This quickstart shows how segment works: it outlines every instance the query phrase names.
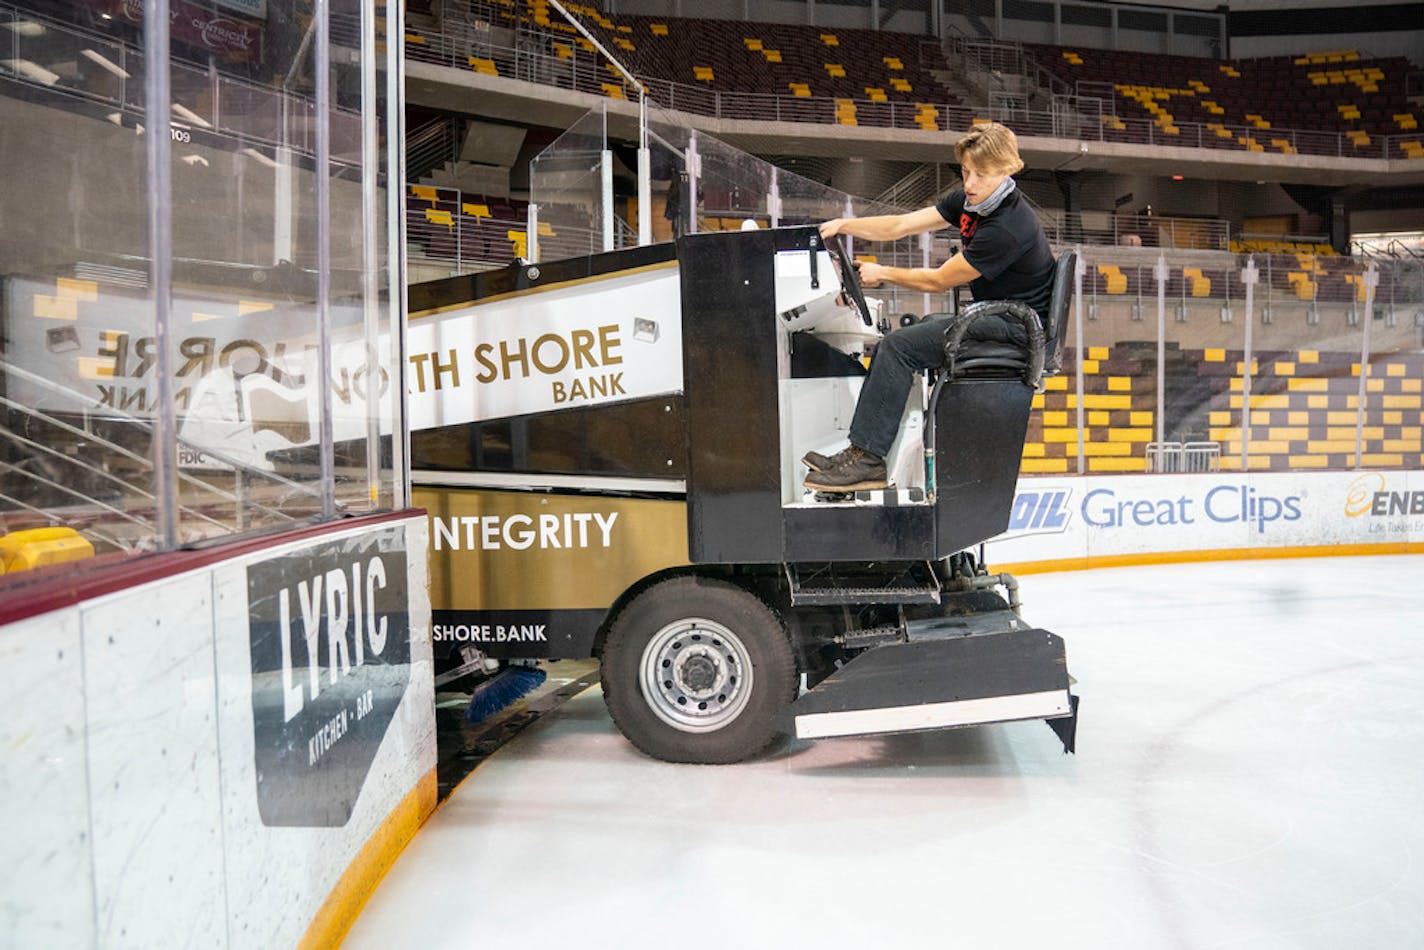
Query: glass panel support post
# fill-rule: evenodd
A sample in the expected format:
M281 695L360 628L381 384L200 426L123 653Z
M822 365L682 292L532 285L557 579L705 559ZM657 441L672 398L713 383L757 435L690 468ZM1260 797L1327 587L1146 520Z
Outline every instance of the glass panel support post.
M163 549L176 548L178 520L176 437L170 347L172 276L172 195L170 111L171 91L169 30L170 8L169 0L144 0L145 85L147 137L146 142L150 271L150 289L154 306L155 374L156 409L152 437L158 539Z
M1245 335L1243 347L1241 436L1240 451L1240 469L1244 473L1249 470L1249 448L1251 432L1250 412L1253 383L1253 363L1254 357L1253 334L1254 289L1259 281L1259 272L1254 261L1254 256L1248 256L1246 267L1242 269L1241 278L1245 288Z
M330 312L330 220L331 216L330 175L330 102L331 84L329 0L314 0L313 12L315 31L314 71L316 133L317 275L317 384L319 388L319 458L322 519L331 520L335 515L334 488L332 366Z
M1356 442L1354 468L1358 469L1362 467L1364 440L1364 429L1370 370L1371 336L1371 326L1373 321L1375 297L1379 279L1378 265L1371 260L1361 278L1365 293L1359 379L1356 430Z
M1158 316L1156 387L1156 440L1159 444L1165 441L1165 401L1164 397L1165 363L1166 291L1169 269L1164 252L1159 257L1154 269L1154 276L1157 282Z

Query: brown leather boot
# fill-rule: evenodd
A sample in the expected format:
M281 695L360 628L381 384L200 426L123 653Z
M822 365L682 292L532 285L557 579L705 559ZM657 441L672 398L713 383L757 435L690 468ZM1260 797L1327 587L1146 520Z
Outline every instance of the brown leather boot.
M801 461L813 472L822 472L833 468L844 462L854 447L848 446L838 452L828 456L814 451L809 451L803 456Z
M806 487L817 491L843 493L865 490L876 490L888 487L887 469L884 460L856 446L851 446L840 463L824 471L809 473L803 483Z

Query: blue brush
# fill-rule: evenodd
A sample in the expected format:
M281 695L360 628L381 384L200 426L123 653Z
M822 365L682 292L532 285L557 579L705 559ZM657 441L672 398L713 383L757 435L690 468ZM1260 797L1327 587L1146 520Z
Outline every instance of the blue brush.
M473 724L478 723L497 713L529 693L544 682L547 674L542 668L518 665L506 667L476 687L472 694L465 716L467 722Z

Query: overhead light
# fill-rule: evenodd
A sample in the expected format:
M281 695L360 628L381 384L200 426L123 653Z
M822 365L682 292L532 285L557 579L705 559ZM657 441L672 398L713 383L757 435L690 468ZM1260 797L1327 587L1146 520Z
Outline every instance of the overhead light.
M101 14L101 19L106 20L112 20L112 15L107 13Z
M213 128L212 124L184 106L175 102L171 104L171 110L180 117L202 128Z
M3 65L12 72L39 83L49 86L55 85L59 78L59 75L27 59L12 59L0 61L0 65Z
M106 119L117 126L122 126L122 116L120 112L117 111L107 114Z
M207 159L200 155L196 154L191 154L180 158L181 161L191 166L195 166L200 164L205 167L211 166Z
M273 169L279 168L278 163L266 155L251 147L241 149L242 153L247 155L257 161Z
M43 35L45 31L44 27L39 22L24 20L19 20L2 24L20 36L31 37L35 37Z
M81 55L93 62L118 78L131 79L131 74L110 60L94 50L86 48L81 51Z
M1177 174L1172 176L1172 181L1180 181L1184 180L1184 176L1180 175L1181 174Z

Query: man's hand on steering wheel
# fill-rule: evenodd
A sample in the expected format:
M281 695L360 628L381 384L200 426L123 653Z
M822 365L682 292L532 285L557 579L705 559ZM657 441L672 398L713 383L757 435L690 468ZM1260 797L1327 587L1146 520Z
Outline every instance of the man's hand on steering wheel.
M871 288L877 287L884 281L886 267L874 262L855 260L854 265L862 287Z

